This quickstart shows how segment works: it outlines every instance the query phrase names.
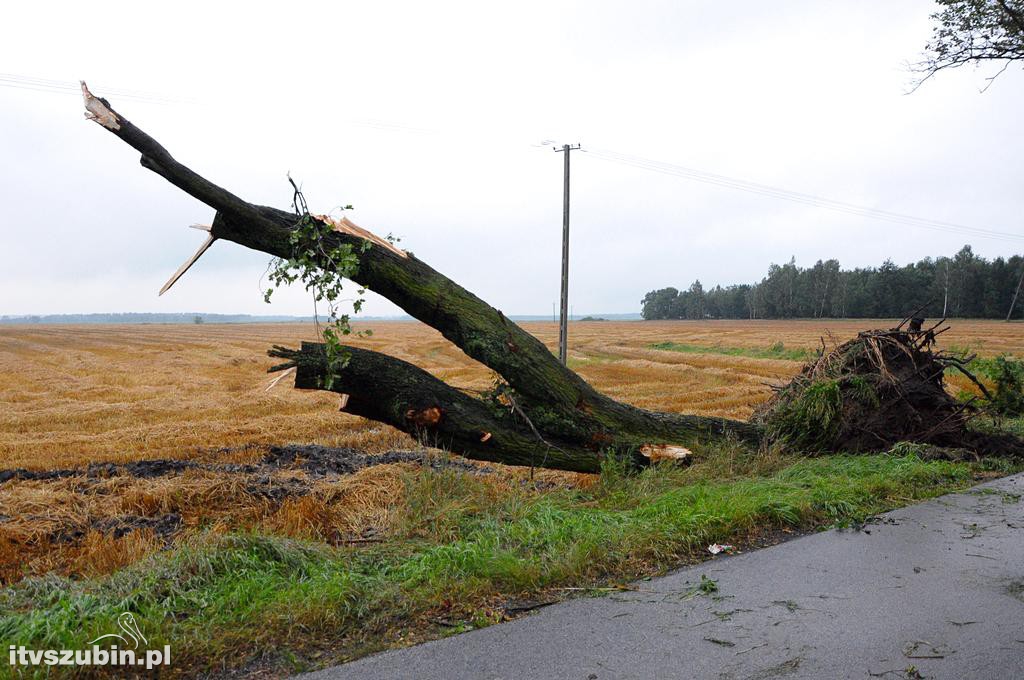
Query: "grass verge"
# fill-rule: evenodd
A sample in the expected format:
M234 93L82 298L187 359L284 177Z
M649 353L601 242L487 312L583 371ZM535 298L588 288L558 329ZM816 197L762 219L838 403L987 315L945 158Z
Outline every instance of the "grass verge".
M0 640L33 648L74 649L111 630L119 613L133 611L151 647L172 646L172 673L186 675L259 667L294 672L347 660L369 652L501 621L503 599L556 591L560 586L596 587L662 571L702 556L708 542L743 543L770 529L805 529L858 522L881 511L970 485L979 465L922 460L905 444L890 455L824 457L800 460L717 451L688 469L653 469L631 476L610 464L591 488L538 491L524 487L498 493L484 478L459 472L424 470L408 473L404 512L388 542L361 547L334 547L256 534L205 534L186 545L153 556L104 578L77 580L53 576L26 579L0 593Z
M786 348L782 342L777 342L764 349L739 347L731 347L716 345L711 346L670 342L661 342L650 345L652 349L698 354L716 354L732 356L741 356L762 359L781 359L795 361L806 361L816 356L815 351L803 348Z

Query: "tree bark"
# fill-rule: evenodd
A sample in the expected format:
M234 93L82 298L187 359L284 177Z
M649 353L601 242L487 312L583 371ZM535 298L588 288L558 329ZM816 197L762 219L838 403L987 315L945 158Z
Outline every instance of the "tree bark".
M612 449L643 462L638 452L646 445L665 444L694 447L727 437L756 445L762 430L754 424L727 419L648 411L610 399L558 361L544 344L467 290L410 254L406 256L372 242L361 254L355 282L391 300L411 316L436 329L474 359L495 370L510 385L517 412L506 418L497 418L487 403L454 389L407 362L366 350L349 348L352 358L334 389L350 395L347 411L390 424L427 439L438 437L440 443L467 457L520 465L534 464L573 470L597 470L603 453ZM248 203L177 162L158 142L113 110L107 101L93 97L82 84L90 117L141 153L141 164L217 211L209 234L282 258L290 257L289 235L298 220L293 213ZM299 351L274 350L297 365L296 387L316 388L327 363L316 346L306 345ZM405 416L434 407L446 414L437 424ZM356 235L335 231L330 238L362 248L364 240ZM480 441L486 431L492 433L488 441Z
M508 401L490 400L472 396L447 384L415 365L387 355L348 345L349 363L334 380L331 390L343 395L341 411L389 424L412 435L425 444L441 449L455 451L469 458L515 465L533 466L592 472L600 468L601 452L566 438L534 433L524 418ZM269 355L289 360L275 369L296 366L295 386L300 389L321 389L327 374L326 346L318 343L303 343L300 350L274 346Z

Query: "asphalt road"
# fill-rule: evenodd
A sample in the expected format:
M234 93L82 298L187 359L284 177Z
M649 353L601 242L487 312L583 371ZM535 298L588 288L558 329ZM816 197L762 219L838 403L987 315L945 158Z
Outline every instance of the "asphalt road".
M548 607L522 619L406 649L384 653L306 676L318 680L349 678L482 679L562 678L581 680L632 678L790 679L795 678L1024 678L1024 474L886 514L861 530L828 531L753 552L717 559L636 585L637 590L593 598L583 598ZM718 582L718 594L693 594L703 575Z

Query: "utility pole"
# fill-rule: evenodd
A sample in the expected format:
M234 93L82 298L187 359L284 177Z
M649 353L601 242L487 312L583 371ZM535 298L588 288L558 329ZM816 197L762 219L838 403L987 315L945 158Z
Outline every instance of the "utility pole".
M561 277L560 321L559 336L559 358L562 364L567 365L567 347L568 283L569 247L570 195L570 151L580 149L580 145L565 144L560 148L554 148L555 152L564 152L564 191L563 214L563 227Z
M947 258L945 265L945 282L944 291L943 310L942 314L943 318L946 318L947 312L948 295L949 285L949 262Z
M1022 266L1022 272L1010 306L1006 320L1008 322L1010 321L1013 313L1014 307L1021 289L1022 285L1024 282L1024 266Z

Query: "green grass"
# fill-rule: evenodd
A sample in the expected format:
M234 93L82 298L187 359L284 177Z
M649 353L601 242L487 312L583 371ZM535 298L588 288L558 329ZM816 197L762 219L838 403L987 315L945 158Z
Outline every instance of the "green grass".
M699 354L715 354L765 359L782 359L794 361L806 361L816 356L816 351L803 348L786 348L782 342L778 342L764 349L737 347L729 347L717 345L710 346L671 342L662 342L650 345L654 349Z
M952 345L946 350L950 354L957 355L964 357L971 355L975 355L973 359L967 363L967 368L980 377L994 379L997 374L998 362L996 356L981 356L978 350L969 346ZM1012 354L1007 354L1003 357L1010 360L1021 360Z
M586 356L578 358L570 356L568 359L568 364L570 368L577 369L592 364L604 364L617 362L623 359L622 355L611 354L611 353L588 350Z
M382 648L446 633L430 621L440 616L456 622L455 631L499 621L495 603L502 596L554 591L561 586L599 587L658 572L702 556L709 542L740 543L764 529L787 527L806 529L861 521L878 512L970 485L974 468L967 464L921 460L905 445L900 455L836 456L790 461L775 455L712 451L706 460L686 469L656 468L631 476L610 463L592 489L537 492L525 488L498 496L485 480L458 472L425 470L408 474L406 512L392 541L363 548L337 548L260 535L209 535L102 578L78 581L54 576L27 579L0 592L0 640L36 648L75 648L110 630L118 613L132 610L153 647L171 644L174 669L185 675L257 663L292 672L336 662Z
M1023 438L1024 438L1024 417L1020 417L1016 418L1009 418L1001 419L999 425L1002 430Z
M994 434L1008 433L1024 439L1024 416L1015 418L1005 417L1001 417L985 414L971 421L971 428L985 433Z

